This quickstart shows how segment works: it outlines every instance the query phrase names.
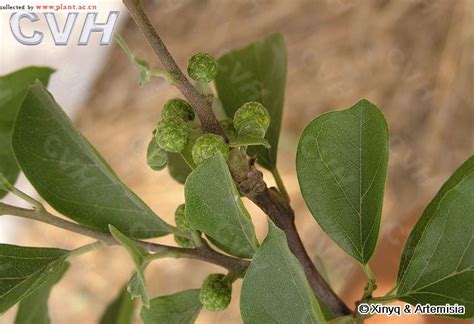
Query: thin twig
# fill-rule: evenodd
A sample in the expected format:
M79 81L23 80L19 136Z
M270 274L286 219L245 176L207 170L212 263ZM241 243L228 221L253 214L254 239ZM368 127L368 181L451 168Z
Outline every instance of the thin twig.
M101 241L96 241L98 242L91 243L80 247L70 251L69 254L69 258L74 257L76 257L94 250L105 246L106 245L105 243Z
M137 0L122 0L128 9L131 16L155 53L158 58L161 62L165 70L173 76L175 80L175 86L179 89L194 108L204 130L209 133L214 133L222 136L227 140L227 136L212 111L211 103L207 97L200 94L189 81L178 66L161 39L145 12L141 1Z
M289 248L299 261L302 266L308 281L314 293L318 298L322 302L330 309L332 313L338 317L353 313L333 290L318 271L306 250L300 237L294 222L294 212L284 199L277 196L265 186L260 185L252 188L261 188L256 190L247 191L247 197L264 211L273 222L277 226L285 232L287 239ZM240 188L245 190L245 186ZM262 178L260 181L264 183Z
M76 233L96 239L108 245L115 245L119 244L112 235L74 223L58 217L50 213L44 208L34 209L26 209L2 203L0 203L0 215L10 215L38 221ZM235 258L225 255L213 250L206 245L196 249L187 249L164 245L155 243L136 240L135 242L143 247L150 252L179 255L181 257L201 260L221 266L231 271L241 271L249 266L248 261Z

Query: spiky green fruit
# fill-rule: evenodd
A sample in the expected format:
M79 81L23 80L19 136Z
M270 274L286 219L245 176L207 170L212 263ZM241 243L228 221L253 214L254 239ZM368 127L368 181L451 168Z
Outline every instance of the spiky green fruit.
M174 98L167 101L164 105L161 114L162 119L165 119L175 117L179 118L185 121L191 121L195 119L195 114L190 104L184 100L178 98Z
M205 306L207 310L212 311L221 311L227 308L230 303L231 299L232 287L229 283L224 280L225 275L221 274L210 274L204 281L201 287L199 298L203 306Z
M263 138L270 124L270 116L267 109L259 102L248 102L243 105L238 109L234 115L233 123L236 130L239 136L249 135Z
M227 161L229 153L229 147L222 136L217 135L213 134L204 134L197 139L192 149L192 155L194 162L198 165L219 153L221 153Z
M172 118L162 119L157 125L154 136L157 143L162 150L169 152L178 153L182 151L185 147L187 143L189 135L189 126L182 119L174 117Z
M191 78L196 81L209 82L215 79L217 75L218 71L218 64L215 58L210 55L206 53L197 53L190 58L188 64L188 73Z

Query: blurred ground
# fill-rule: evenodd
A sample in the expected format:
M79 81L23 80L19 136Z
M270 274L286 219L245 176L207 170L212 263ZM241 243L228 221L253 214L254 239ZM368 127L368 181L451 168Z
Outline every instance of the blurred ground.
M310 252L325 261L325 266L331 270L330 281L351 306L360 295L365 282L357 267L320 230L307 210L298 189L294 165L294 159L298 136L308 122L322 112L350 107L361 98L368 98L384 110L391 130L391 144L389 173L381 236L373 267L380 280L380 294L392 288L404 239L425 205L452 171L474 151L474 106L472 90L474 83L474 2L469 0L408 1L312 0L279 1L261 0L215 1L193 0L162 0L150 4L149 11L162 36L181 67L186 67L187 60L194 52L205 51L217 56L232 48L241 46L275 31L283 32L287 42L289 59L284 121L279 158L281 172L290 192L297 217L297 225ZM150 171L145 164L145 150L163 103L179 93L160 80L138 89L136 72L116 45L78 120L79 128L104 156L124 181L129 185L162 217L171 223L174 208L183 201L183 188L172 180L165 171L158 173ZM52 295L51 308L53 323L91 323L97 320L105 306L128 279L133 269L131 261L119 247L111 247L79 258ZM152 296L167 294L198 286L209 271L219 271L217 267L190 260L162 260L151 265L147 272ZM25 245L76 247L89 240L43 225L28 223L23 236ZM238 312L238 290L235 286L235 297L231 309L214 315L203 311L198 323L240 323ZM157 62L133 24L129 22L121 33L135 51L152 62ZM261 238L265 235L265 219L259 211L250 207ZM397 321L405 323L436 323L432 318L403 317ZM388 323L396 320L377 316L370 323ZM437 319L438 323L449 323L443 319ZM159 240L171 244L171 239Z

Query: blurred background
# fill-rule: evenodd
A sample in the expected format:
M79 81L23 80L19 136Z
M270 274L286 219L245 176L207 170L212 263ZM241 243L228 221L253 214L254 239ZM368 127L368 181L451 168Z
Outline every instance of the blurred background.
M375 103L384 111L391 131L391 144L388 179L379 245L371 264L378 278L379 288L375 293L381 295L393 287L404 240L426 205L449 175L474 151L474 0L369 0L235 0L147 0L147 9L165 42L181 67L186 68L188 57L197 52L206 52L217 56L277 31L284 34L288 49L288 74L283 126L279 151L279 169L290 193L298 228L311 255L328 270L330 283L343 297L350 306L361 297L365 279L358 266L338 249L319 228L307 209L298 188L294 162L298 137L307 123L323 112L350 107L363 97ZM6 57L3 47L1 73L34 63L50 65L58 70L52 80L52 91L83 133L103 155L124 182L143 198L159 216L172 224L175 207L184 201L183 187L172 180L166 171L155 173L145 163L146 148L163 103L180 93L160 79L138 88L136 71L120 48L115 44L108 48L92 47L90 53L77 55L79 47L73 44L60 50L58 61L51 60L51 44L43 49L36 49L44 59L33 61L29 55ZM73 266L53 291L50 301L52 323L94 323L133 273L133 263L120 247L109 247L74 259ZM196 261L165 259L153 263L146 272L152 297L199 286L208 273L221 270L217 267ZM42 224L25 221L8 230L9 239L20 245L74 247L87 243L89 239ZM119 31L137 55L158 64L143 38L123 10ZM233 303L227 311L218 313L202 312L197 323L240 323L238 300L239 283L234 286ZM367 323L455 323L444 319L421 316L394 318L376 316ZM246 202L258 229L259 238L265 238L266 220L260 211ZM11 323L15 313L12 309L1 322ZM157 241L173 245L173 238L162 238ZM122 11L119 1L106 1ZM265 174L268 183L273 184L270 175ZM70 98L77 88L77 99Z

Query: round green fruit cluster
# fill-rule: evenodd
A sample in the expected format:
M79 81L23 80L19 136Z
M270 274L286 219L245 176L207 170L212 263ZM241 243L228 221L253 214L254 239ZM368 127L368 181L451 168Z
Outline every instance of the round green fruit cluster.
M198 165L202 163L206 160L214 156L219 153L227 160L229 153L229 147L222 136L217 135L213 134L204 134L197 139L192 149L192 157L194 162Z
M263 138L270 124L270 116L267 109L259 102L248 102L243 105L238 109L234 115L233 124L236 131L239 136L251 136Z
M154 136L157 143L159 147L163 150L167 152L178 153L182 151L185 147L187 143L189 135L189 127L184 120L176 117L171 117L166 119L162 119L157 125Z
M197 53L190 58L188 64L188 73L191 78L196 81L207 82L214 80L217 75L218 71L218 64L214 57L206 53Z
M185 121L193 121L195 117L195 114L190 104L184 100L178 98L174 98L167 101L163 107L161 114L162 119L166 119L176 117L181 119Z
M202 305L206 307L207 310L212 311L221 311L227 308L230 303L231 299L232 287L229 283L224 280L225 276L224 274L210 274L204 281L201 287L199 298Z
M161 114L161 119L158 123L153 133L155 141L158 146L158 148L165 152L178 153L184 149L188 141L190 133L190 129L188 122L193 121L195 117L194 111L188 102L178 98L174 98L167 101L163 107ZM155 147L155 156L160 152L157 152Z

